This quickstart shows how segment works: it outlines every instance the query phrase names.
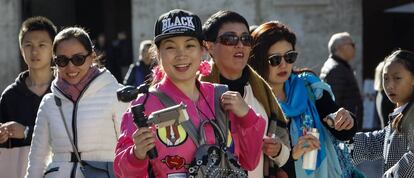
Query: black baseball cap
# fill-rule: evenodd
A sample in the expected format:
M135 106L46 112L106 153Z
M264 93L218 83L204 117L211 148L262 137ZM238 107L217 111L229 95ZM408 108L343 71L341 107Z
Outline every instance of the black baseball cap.
M202 26L201 21L199 17L193 13L185 10L179 9L175 9L163 14L162 14L156 22L154 31L154 43L158 46L160 42L164 39L177 36L191 36L197 38L201 40L203 39L202 34Z

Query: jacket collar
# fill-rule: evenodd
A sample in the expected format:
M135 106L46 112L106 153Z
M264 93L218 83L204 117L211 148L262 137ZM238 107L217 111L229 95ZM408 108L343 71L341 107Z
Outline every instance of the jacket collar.
M29 90L27 85L26 84L25 80L29 77L29 71L27 70L22 72L21 72L15 80L15 82L12 87L14 87L16 88L18 92L27 96L32 95L37 95L30 90ZM50 92L51 84L50 82L48 88L44 94L46 94Z
M350 69L352 69L348 62L338 56L334 55L330 55L330 59L331 57L332 59L340 64L344 65L345 66Z
M81 95L78 100L86 96L92 95L102 88L108 85L115 83L115 82L118 83L114 76L107 70L104 68L102 69L98 69L100 70L100 74L93 79L92 80L89 84L87 84L84 90L85 91L82 91ZM56 85L56 81L57 79L56 77L52 83L51 92L60 98L64 98L69 99L68 96L64 95L58 88Z
M183 93L168 77L164 77L164 79L159 82L156 87L156 88L169 96L173 96L177 98L185 99L186 100L190 100L190 98ZM205 91L205 85L201 85L200 82L201 81L196 80L196 84L199 90L199 92ZM206 95L205 93L202 94Z

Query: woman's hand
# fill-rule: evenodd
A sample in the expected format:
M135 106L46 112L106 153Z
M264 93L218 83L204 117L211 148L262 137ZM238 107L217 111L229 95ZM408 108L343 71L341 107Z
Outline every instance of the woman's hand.
M240 94L240 93L233 91L226 91L221 97L221 103L225 111L230 111L234 113L237 117L243 117L248 113L249 107Z
M271 157L275 157L279 156L280 153L282 148L282 143L280 139L279 138L269 137L265 137L263 141L263 151L266 155Z
M153 134L150 128L148 127L144 127L137 129L133 134L132 136L134 144L134 153L137 158L141 160L145 159L147 155L147 151L155 147L155 139Z
M333 128L338 131L346 130L350 130L354 125L354 120L350 114L349 111L343 108L341 108L333 115L335 115ZM325 117L323 120L325 122L329 124L329 119Z
M320 144L319 139L312 135L310 134L306 134L308 135L301 136L298 141L298 142L293 148L292 152L292 156L294 160L298 160L304 153L311 151L315 149L319 149L320 148Z

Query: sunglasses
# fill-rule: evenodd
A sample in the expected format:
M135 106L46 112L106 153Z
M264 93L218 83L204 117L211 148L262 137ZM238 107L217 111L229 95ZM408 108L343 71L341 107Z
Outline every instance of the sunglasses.
M54 58L54 62L57 66L62 67L66 67L68 64L70 60L72 64L76 66L80 66L84 64L86 60L86 58L91 54L89 53L86 55L76 54L69 58L63 55L59 56L55 56Z
M229 46L236 46L239 42L240 41L243 45L244 46L252 46L252 37L248 34L242 34L240 37L234 34L230 34L226 33L224 34L219 36L218 38L218 42L224 45Z
M271 66L278 66L281 62L281 61L283 57L285 61L290 64L294 63L296 61L298 54L298 52L294 51L289 51L283 55L277 54L271 55L268 59L269 62Z

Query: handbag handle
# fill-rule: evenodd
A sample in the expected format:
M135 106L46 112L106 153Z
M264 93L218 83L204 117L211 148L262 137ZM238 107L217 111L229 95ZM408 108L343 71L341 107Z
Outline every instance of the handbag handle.
M218 144L224 148L226 147L226 142L225 137L221 129L220 128L214 121L210 120L204 120L200 125L199 132L200 138L199 143L200 141L200 145L202 145L206 144L207 138L206 139L205 128L205 124L209 123L212 127L214 131L214 133L216 133L218 134L219 142Z
M62 117L61 117L65 127L66 132L69 138L70 142L72 146L76 157L81 166L83 167L83 164L81 160L80 155L77 148L76 147L73 141L69 132L69 130L66 122L64 121L66 120L63 113L62 108L62 103L60 98L59 98L55 95L54 97L56 105L58 106L59 110L60 113Z

